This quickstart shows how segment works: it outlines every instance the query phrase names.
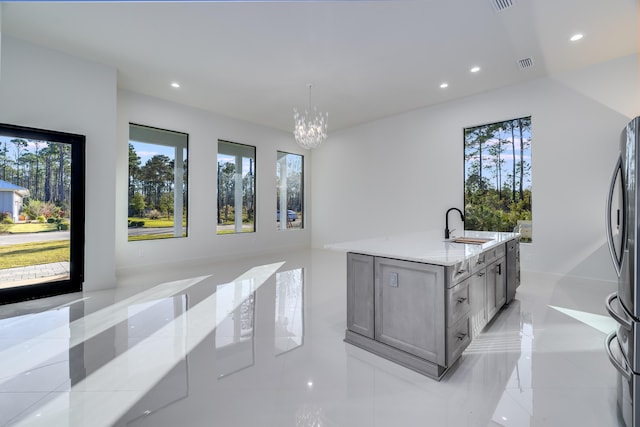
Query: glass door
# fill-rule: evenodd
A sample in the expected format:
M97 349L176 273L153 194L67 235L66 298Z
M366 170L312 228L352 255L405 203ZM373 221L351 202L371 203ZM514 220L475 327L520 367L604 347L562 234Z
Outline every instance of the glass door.
M84 228L85 136L10 125L0 123L0 305L8 303L66 293L81 291L84 273Z

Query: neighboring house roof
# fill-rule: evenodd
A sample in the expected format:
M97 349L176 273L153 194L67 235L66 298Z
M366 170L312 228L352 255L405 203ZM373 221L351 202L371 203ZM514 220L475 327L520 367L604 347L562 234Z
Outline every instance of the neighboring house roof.
M29 190L25 188L11 183L6 181L0 180L0 191L6 191L4 192L10 191L15 192L22 196L22 197L26 197L29 196Z

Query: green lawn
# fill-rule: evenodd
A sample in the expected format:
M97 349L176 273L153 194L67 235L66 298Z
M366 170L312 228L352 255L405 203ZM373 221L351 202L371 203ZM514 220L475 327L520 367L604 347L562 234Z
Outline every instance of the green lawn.
M0 246L0 269L12 268L66 261L70 261L70 248L68 239L57 241L37 242L4 246Z
M40 232L57 231L57 224L43 223L17 223L9 225L7 232L14 234L21 233L31 233Z
M146 235L134 236L130 236L128 237L128 241L134 241L150 240L165 239L172 238L176 237L172 234L148 234ZM186 233L183 233L182 237L186 237Z
M144 228L168 227L173 227L173 218L168 219L164 218L158 219L153 219L137 217L129 217L128 220L129 222L133 221L136 222L140 221L144 222ZM186 226L186 220L183 220L183 226Z
M237 234L235 230L236 229L231 228L229 229L217 229L216 234L219 235L233 234ZM255 232L255 231L251 225L251 228L245 228L243 225L243 229L241 233L251 233Z

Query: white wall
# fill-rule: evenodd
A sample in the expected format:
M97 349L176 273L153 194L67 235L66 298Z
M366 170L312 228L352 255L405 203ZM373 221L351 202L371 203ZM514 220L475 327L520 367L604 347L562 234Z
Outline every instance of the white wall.
M86 274L85 290L114 286L116 269L122 274L194 260L230 258L292 248L412 230L443 229L445 209L462 205L462 131L465 127L527 115L533 115L534 243L523 248L523 268L605 279L613 279L605 241L603 220L605 197L621 129L632 116L639 115L637 55L553 79L542 79L374 122L330 135L329 140L311 153L298 149L289 133L269 129L141 95L116 90L116 69L4 36L1 41L0 100L0 122L87 135ZM129 121L184 132L190 135L189 238L144 242L127 242L127 146ZM257 146L257 233L221 236L215 235L216 143L218 138ZM275 166L277 149L306 155L306 229L302 231L277 231L273 219L275 207Z
M314 153L314 170L312 191L314 199L312 244L316 247L339 241L417 230L444 229L446 208L463 206L463 128L528 115L532 115L533 199L534 243L522 245L523 269L615 280L608 253L604 224L605 201L610 177L617 152L620 131L630 118L640 113L637 94L637 56L606 65L607 72L592 73L580 71L580 82L575 82L570 74L559 79L545 78L377 121L331 135L329 140ZM608 80L612 76L636 76L630 80ZM563 81L574 82L574 87L567 86ZM454 221L453 227L462 228L459 222ZM622 101L614 94L625 94Z
M0 122L31 127L86 135L86 205L85 290L94 290L113 286L115 282L114 224L115 172L114 167L115 159L116 87L116 69L33 45L4 35L1 40L2 68L0 75Z
M270 251L310 246L311 233L308 227L302 230L276 230L276 154L277 150L304 155L307 177L311 172L310 152L302 149L296 145L291 133L279 131L220 116L201 110L126 91L119 91L118 96L118 141L116 219L116 256L118 275L124 277L138 272L140 268L177 263L196 262L211 259L235 258ZM188 238L182 238L131 242L127 242L128 126L129 122L187 133L189 137L189 183ZM217 159L217 139L256 146L256 228L257 232L229 235L216 235ZM305 210L310 209L309 180L307 180L305 194Z
M125 275L178 262L240 257L264 252L310 246L311 229L277 231L275 221L276 199L276 150L304 154L306 172L311 173L311 153L298 147L290 133L278 131L137 94L117 91L117 71L113 68L4 36L1 44L2 66L0 73L0 122L85 135L87 144L86 185L86 236L85 291L116 286L116 272ZM131 122L189 133L190 193L188 238L141 242L127 242L127 208L128 126ZM218 138L256 146L257 202L257 232L238 235L216 236L216 163ZM310 210L311 202L308 189L311 179L306 180L305 208Z

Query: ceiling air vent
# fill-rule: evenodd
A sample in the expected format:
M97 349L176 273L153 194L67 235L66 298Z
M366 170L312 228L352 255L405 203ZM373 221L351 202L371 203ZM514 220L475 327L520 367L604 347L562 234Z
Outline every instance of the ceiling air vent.
M513 6L516 0L490 0L492 4L492 5L497 12L500 12Z
M533 65L533 61L531 57L527 57L529 58L525 58L518 60L518 62L520 69L525 69L532 68L534 64Z

